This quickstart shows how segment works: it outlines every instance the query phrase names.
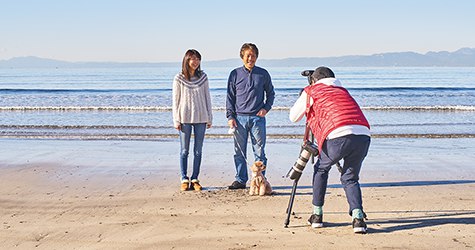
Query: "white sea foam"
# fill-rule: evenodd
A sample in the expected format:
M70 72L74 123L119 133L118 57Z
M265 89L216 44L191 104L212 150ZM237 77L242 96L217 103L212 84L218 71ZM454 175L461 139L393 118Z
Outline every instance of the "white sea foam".
M7 107L0 107L0 111L151 111L168 112L172 110L172 106L9 106ZM372 106L362 107L363 110L372 110L389 111L393 110L412 111L475 111L475 106L465 106L457 105L455 106ZM290 107L278 106L271 108L274 110L290 110ZM223 111L227 109L224 107L213 107L213 110L218 111Z
M372 110L389 111L393 110L412 111L475 111L475 106L467 106L457 105L455 106L364 106L360 108L363 110ZM276 110L290 110L290 107L280 107L278 106L271 109ZM224 106L223 108L215 108L217 109L221 109L225 110Z
M0 111L170 111L173 109L170 107L148 106L11 106L9 107L0 107Z
M475 106L460 106L456 105L458 106L390 106L386 107L384 106L362 107L363 110L382 110L380 111L389 110L393 110L414 111L475 111Z

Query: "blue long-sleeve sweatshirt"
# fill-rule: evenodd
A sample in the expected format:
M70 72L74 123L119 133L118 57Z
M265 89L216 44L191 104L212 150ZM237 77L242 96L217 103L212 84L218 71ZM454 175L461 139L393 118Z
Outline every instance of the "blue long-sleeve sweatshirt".
M228 79L226 106L226 115L228 119L236 118L236 115L256 115L259 110L263 108L268 111L271 109L274 102L275 94L270 75L265 69L255 66L253 67L251 71L247 70L244 66L232 70Z

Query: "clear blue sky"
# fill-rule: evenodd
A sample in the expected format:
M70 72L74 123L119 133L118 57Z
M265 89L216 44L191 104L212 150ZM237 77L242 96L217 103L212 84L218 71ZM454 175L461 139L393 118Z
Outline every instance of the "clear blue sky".
M184 53L190 47L200 51L204 60L238 58L240 45L245 42L254 42L261 49L259 58L272 59L294 57L320 57L350 55L367 55L376 53L410 51L425 53L429 51L453 51L463 47L475 47L475 1L471 0L325 0L285 0L137 0L0 0L0 60L21 56L34 56L71 61L168 62L181 60Z

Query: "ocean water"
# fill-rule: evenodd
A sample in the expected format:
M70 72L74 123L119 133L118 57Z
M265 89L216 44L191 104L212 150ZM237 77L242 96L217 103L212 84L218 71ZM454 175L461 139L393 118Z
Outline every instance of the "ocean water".
M172 126L171 107L172 79L180 68L100 68L60 69L0 69L0 138L104 139L129 140L155 140L178 136ZM475 68L401 68L334 68L335 73L361 106L371 125L374 137L475 137ZM293 67L280 68L266 67L272 77L276 95L273 110L267 115L268 135L272 138L297 138L303 134L304 122L292 123L288 120L288 111L298 96L300 90L308 84L305 77L300 76L300 72L305 69ZM209 78L214 118L213 127L206 132L211 137L226 137L227 123L224 110L227 78L232 68L203 68Z

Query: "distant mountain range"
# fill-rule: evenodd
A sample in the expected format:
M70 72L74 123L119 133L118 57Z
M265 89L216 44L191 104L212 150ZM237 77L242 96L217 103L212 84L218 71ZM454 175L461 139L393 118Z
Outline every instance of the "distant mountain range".
M430 52L423 54L412 52L401 52L385 53L369 55L360 55L333 57L305 57L278 59L259 59L258 65L266 67L284 67L293 66L308 67L312 68L321 65L325 65L331 67L434 67L475 67L475 48L462 48L453 52L444 51L436 52ZM141 63L96 62L71 62L28 56L30 57L17 57L6 60L0 60L0 68L95 68L104 67L108 68L125 67L181 67L181 62ZM210 67L236 67L242 64L239 58L232 59L213 61L203 61L203 68Z

